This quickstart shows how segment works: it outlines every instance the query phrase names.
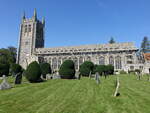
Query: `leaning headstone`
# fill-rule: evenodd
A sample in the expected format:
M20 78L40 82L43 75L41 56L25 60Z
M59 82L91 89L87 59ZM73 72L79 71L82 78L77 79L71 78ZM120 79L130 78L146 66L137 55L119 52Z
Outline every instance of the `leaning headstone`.
M19 74L16 74L15 80L15 84L21 84L22 80L22 73L17 73Z
M116 83L116 87L114 95L114 97L116 97L120 95L119 90L120 85L119 78L117 75Z
M7 82L6 77L7 76L3 75L3 80L1 84L0 85L0 90L9 89L11 88L11 85Z

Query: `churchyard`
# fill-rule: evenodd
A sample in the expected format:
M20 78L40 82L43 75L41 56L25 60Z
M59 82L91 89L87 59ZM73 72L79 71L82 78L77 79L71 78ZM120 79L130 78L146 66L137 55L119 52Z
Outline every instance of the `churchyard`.
M100 84L97 84L94 78L83 77L79 80L75 79L65 80L67 79L52 79L44 82L38 83L29 83L23 76L22 84L18 85L14 85L14 77L8 77L8 82L14 87L7 90L0 90L0 113L149 113L150 111L149 107L150 103L150 97L149 99L150 89L150 82L148 82L148 76L144 76L138 81L136 76L132 74L130 75L124 74L119 75L120 85L119 92L121 96L115 97L113 95L115 91L115 87L116 75L112 75L106 78L101 76L100 80Z

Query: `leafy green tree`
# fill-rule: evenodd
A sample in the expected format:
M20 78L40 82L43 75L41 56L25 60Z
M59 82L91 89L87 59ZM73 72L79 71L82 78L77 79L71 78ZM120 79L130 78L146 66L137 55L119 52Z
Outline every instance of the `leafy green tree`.
M16 61L17 52L17 48L13 47L14 46L9 46L8 49L10 51L12 59L13 59L13 63L17 62Z
M67 60L63 62L61 66L60 65L59 73L62 79L73 79L75 76L75 66L73 61L71 60Z
M146 53L146 52L150 52L150 43L148 39L149 38L145 36L143 39L142 43L141 44L141 52Z
M79 71L82 76L89 76L90 72L92 72L93 74L94 70L93 72L94 68L94 64L90 61L85 61L84 63L80 65L80 67Z
M51 68L49 63L41 63L40 66L43 77L46 78L46 74L51 74Z
M19 73L23 73L21 72L23 71L21 66L18 64L14 64L14 63L10 65L10 73L13 75L15 75Z
M103 75L106 69L106 66L104 65L98 65L96 69L96 72L100 73L99 74L99 75Z
M0 63L0 76L2 77L4 75L8 76L9 74L9 64L4 64Z
M95 74L96 72L97 66L99 65L95 64L93 69L92 74Z
M7 63L12 64L10 63L15 63L16 61L14 57L15 57L13 51L12 53L9 49L5 49L4 48L0 49L0 63Z
M115 41L113 37L112 36L109 42L111 44L115 43Z
M112 75L114 72L114 66L110 65L98 65L96 69L96 73L97 71L100 75L104 75L106 78L106 75Z
M41 69L39 65L35 60L34 62L30 63L27 68L25 72L24 73L24 74L28 81L32 83L41 82L42 81L41 76Z

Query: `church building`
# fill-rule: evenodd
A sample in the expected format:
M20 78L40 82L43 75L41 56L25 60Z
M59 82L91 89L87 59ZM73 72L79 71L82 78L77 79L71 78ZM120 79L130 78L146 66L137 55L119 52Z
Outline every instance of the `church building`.
M79 70L79 66L85 61L91 61L95 64L102 65L106 65L110 64L113 65L115 70L118 71L123 70L125 71L137 69L143 69L144 64L139 64L139 61L136 54L138 50L138 48L131 42L121 43L105 44L85 45L78 46L60 47L48 48L44 48L44 35L45 21L44 17L41 22L39 19L38 21L36 9L32 18L28 19L25 16L25 14L23 15L20 27L20 34L18 43L19 47L18 48L17 63L21 65L24 68L33 61L38 61L39 63L44 62L50 63L51 67L53 71L58 71L60 66L65 60L70 59L74 61L76 70L78 71Z

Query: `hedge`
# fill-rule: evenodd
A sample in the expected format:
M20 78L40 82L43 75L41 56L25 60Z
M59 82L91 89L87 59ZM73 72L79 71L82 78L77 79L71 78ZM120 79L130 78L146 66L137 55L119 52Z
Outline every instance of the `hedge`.
M64 61L60 67L59 72L60 75L62 79L73 79L75 76L75 69L74 62L71 60L67 60L65 61Z
M90 72L93 73L94 73L94 64L90 61L85 61L84 63L80 65L80 67L79 71L82 76L89 76Z
M35 61L31 63L30 63L27 68L24 74L25 74L25 76L29 82L33 83L37 82L41 82L42 81L41 76L41 70L39 64Z

